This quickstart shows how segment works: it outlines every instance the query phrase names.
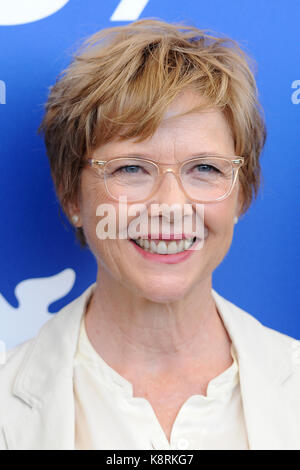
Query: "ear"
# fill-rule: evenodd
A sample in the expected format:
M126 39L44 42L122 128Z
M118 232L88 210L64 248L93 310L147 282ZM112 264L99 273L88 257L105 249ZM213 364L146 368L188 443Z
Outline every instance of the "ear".
M78 228L82 226L81 213L79 204L76 200L75 202L69 202L67 205L66 210L66 214L70 222L74 227Z
M238 192L236 208L235 215L239 218L241 213L244 201L244 194L243 189L240 183L238 187Z

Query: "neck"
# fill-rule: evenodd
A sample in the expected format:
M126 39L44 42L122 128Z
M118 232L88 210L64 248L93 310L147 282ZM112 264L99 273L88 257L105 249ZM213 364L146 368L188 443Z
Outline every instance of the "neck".
M147 367L158 373L192 362L210 364L219 363L223 360L228 362L230 355L230 340L216 307L211 291L211 278L203 280L198 284L183 298L175 302L157 303L138 295L111 277L107 271L101 267L101 279L98 273L94 293L88 305L85 317L85 323L88 336L94 348L109 365L121 373L133 364L136 369Z

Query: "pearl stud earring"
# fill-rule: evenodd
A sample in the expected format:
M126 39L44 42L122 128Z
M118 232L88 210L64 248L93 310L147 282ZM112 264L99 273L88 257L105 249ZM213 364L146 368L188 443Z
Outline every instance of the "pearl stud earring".
M236 215L234 218L234 224L237 224L238 220L238 218Z
M72 217L72 221L74 224L78 222L79 218L77 214L74 214Z

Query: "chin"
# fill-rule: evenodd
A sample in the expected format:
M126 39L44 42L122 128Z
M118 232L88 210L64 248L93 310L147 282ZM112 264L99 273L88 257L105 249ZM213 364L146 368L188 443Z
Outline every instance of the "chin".
M136 286L138 291L141 296L153 302L160 303L165 303L174 302L179 300L184 297L191 288L192 284L187 279L180 276L175 278L165 277L160 275L156 278L149 279L147 283L140 284Z

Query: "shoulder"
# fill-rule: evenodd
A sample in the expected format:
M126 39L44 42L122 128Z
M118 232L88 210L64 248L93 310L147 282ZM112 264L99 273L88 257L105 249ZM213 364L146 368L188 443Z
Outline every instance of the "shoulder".
M281 351L290 352L295 360L298 355L300 360L300 341L294 337L279 331L264 324L256 317L229 300L225 298L212 289L213 297L215 299L218 310L226 327L240 345L244 350L243 342L246 348L251 346L252 350L257 349L260 353L264 352L269 355L273 353L275 358Z
M35 337L27 340L10 349L5 352L4 356L4 360L2 364L0 364L0 377L7 373L10 370L17 366L22 364L22 362L26 356L27 352L33 344L36 338ZM0 388L1 391L1 385Z
M14 390L15 382L20 372L27 371L33 372L39 370L43 370L44 375L49 370L69 367L76 347L80 323L81 318L87 301L95 285L95 283L87 288L81 295L69 303L45 322L35 337L29 339L6 351L4 355L4 363L0 365L0 405L4 398L12 397Z
M37 338L31 338L10 349L5 352L4 362L0 366L0 404L4 404L7 405L13 397L13 392L15 379L18 372L22 367L26 360ZM1 422L1 416L0 419Z
M297 340L296 338L269 327L264 324L257 318L255 316L224 297L217 292L213 288L213 296L217 303L217 307L218 306L222 307L219 310L222 317L222 312L224 312L224 308L228 312L230 312L230 316L232 320L237 322L245 327L250 327L248 328L254 329L258 332L269 336L279 341L288 342L292 342L300 346L300 340Z
M24 407L21 400L14 396L14 387L15 381L18 371L20 371L27 355L36 339L32 338L19 344L15 347L5 351L4 362L0 364L0 450L4 450L7 449L7 444L3 432L3 427L4 422L11 419L11 414L15 415L17 420L19 415L20 417ZM29 414L27 419L30 419Z

